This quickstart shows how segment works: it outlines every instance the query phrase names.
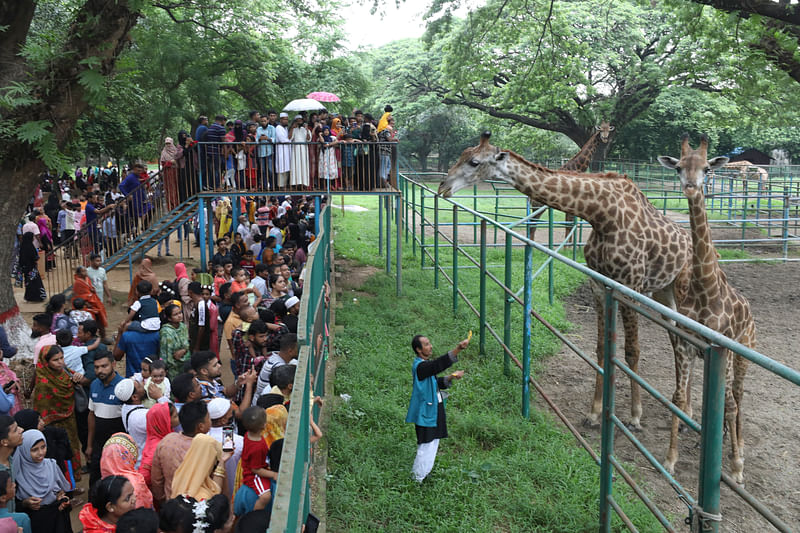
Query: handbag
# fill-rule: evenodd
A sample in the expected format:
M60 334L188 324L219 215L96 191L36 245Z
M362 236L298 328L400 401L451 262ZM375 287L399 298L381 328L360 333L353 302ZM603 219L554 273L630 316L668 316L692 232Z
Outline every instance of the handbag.
M76 384L74 388L74 393L75 405L74 407L76 412L84 412L88 410L89 404L89 399L87 394L85 390L82 385Z

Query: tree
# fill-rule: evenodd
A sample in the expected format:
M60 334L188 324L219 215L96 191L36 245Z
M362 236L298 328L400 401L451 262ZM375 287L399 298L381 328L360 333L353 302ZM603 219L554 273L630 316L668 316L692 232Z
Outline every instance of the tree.
M676 12L633 1L612 4L598 1L572 2L541 0L489 0L485 6L475 9L464 21L445 17L433 25L432 46L440 46L442 51L442 76L422 72L414 82L420 92L435 92L444 103L478 110L491 116L563 134L580 146L594 133L594 126L602 120L609 120L618 132L648 109L667 86L683 86L714 91L716 80L714 68L704 69L719 57L703 57L701 66L696 57L696 42L687 36L687 29L704 21L686 21ZM604 159L610 143L595 154L595 159Z

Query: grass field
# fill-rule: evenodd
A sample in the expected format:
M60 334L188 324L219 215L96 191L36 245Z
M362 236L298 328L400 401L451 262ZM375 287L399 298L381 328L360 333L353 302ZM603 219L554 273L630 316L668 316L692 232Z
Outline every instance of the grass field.
M452 290L442 277L438 291L433 288L433 271L419 269L419 256L412 257L410 244L403 246L403 297L396 298L394 278L379 271L354 292L341 294L336 323L345 327L336 337L338 360L333 396L346 393L352 398L335 406L328 430L327 528L334 532L476 531L567 532L595 531L598 523L599 467L547 414L533 410L529 421L520 417L521 372L512 366L511 377L504 376L502 351L493 340L487 340L487 354L478 355L478 320L462 301L456 314L452 311ZM476 334L455 368L466 370L465 378L453 386L447 406L449 438L442 441L434 471L421 486L412 481L409 471L416 449L413 425L403 423L410 395L411 337L417 333L429 336L437 353L445 353L472 329ZM347 204L359 204L370 210L360 214L334 209L334 245L337 257L359 264L381 267L385 260L377 255L377 198L347 198ZM630 491L616 483L614 493L640 531L661 531L644 506L630 499ZM547 281L544 277L534 282L534 307L558 328L569 329L561 304L547 305ZM559 347L542 326L533 326L532 351L534 365ZM556 265L556 299L560 299L583 281L581 275ZM491 284L487 294L490 324L502 331L502 293ZM459 271L460 286L477 305L478 270ZM522 312L514 306L512 350L521 353ZM514 287L522 286L522 250L515 251ZM489 252L488 264L502 265L502 251ZM502 267L492 271L502 279ZM614 529L623 530L618 521Z

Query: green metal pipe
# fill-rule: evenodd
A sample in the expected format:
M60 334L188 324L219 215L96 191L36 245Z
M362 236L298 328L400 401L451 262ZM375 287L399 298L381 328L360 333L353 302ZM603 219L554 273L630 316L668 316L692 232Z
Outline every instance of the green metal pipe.
M473 184L473 208L476 213L478 212L477 202L478 198L477 193L477 184ZM473 227L473 242L477 241L477 225L478 221L477 219L477 215L478 214L473 214L473 224L475 224Z
M439 213L439 196L438 194L434 196L434 288L437 289L439 288Z
M600 500L599 504L600 532L610 533L612 518L610 504L612 493L613 467L611 460L614 449L614 426L613 419L615 407L615 382L616 374L613 359L615 355L616 345L616 321L618 304L613 295L613 289L605 287L605 300L603 309L604 315L603 394L601 438L601 451Z
M396 215L396 239L395 243L396 247L395 257L396 265L396 295L399 299L402 293L402 242L401 238L402 234L402 227L403 223L400 215L402 198L399 196L395 197L397 217ZM326 267L325 272L330 271Z
M513 282L512 277L512 250L513 236L507 232L505 239L505 256L504 285L507 291ZM510 346L511 338L511 305L513 301L507 293L504 297L504 319L503 342L505 346ZM506 376L511 376L510 362L510 358L508 353L504 351L503 371Z
M784 188L783 209L783 226L782 230L783 248L783 257L785 261L788 257L788 234L789 210L789 192L788 188Z
M378 256L383 256L383 215L384 217L383 208L383 198L379 197L378 200ZM387 218L387 226L388 224L388 216Z
M411 188L411 208L412 218L410 223L412 230L412 255L416 257L416 215L417 217L416 208L416 184L409 181Z
M453 222L452 239L453 243L452 254L452 266L453 272L452 276L453 294L453 313L456 314L458 307L458 223L457 225L458 217L458 206L454 205L453 208Z
M390 225L392 205L388 196L382 198L382 200L385 204L386 220L385 228L386 236L385 234L386 252L386 263L385 268L388 275L391 271L391 223Z
M531 314L532 306L532 290L533 278L532 274L533 254L533 249L531 245L526 245L524 263L524 284L525 288L523 302L524 324L523 329L522 380L522 416L527 420L530 415L530 369L532 322Z
M700 463L698 498L699 511L703 513L700 518L701 530L719 533L719 520L713 517L720 514L720 486L722 470L722 455L725 403L726 350L718 345L712 345L706 352L704 360L704 372Z
M421 189L420 194L420 247L424 246L425 242L425 191ZM421 253L421 267L425 267L425 255Z
M486 297L487 275L487 225L486 220L481 220L480 242L481 246L480 251L480 281L479 285L480 297L479 303L480 315L479 320L480 324L479 335L479 355L486 355L486 326L487 312Z
M551 307L554 303L554 266L553 261L550 261L548 265L548 300ZM553 251L554 231L554 213L553 209L548 207L548 248Z

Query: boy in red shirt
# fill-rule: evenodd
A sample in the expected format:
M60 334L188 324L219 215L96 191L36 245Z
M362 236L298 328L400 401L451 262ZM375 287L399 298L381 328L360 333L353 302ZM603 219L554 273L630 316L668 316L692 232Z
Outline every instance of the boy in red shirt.
M255 267L256 263L254 259L254 255L252 250L246 250L243 258L240 262L240 267L246 271L249 279L253 279L255 272Z
M241 460L243 478L242 483L256 492L258 499L254 506L254 510L264 509L271 500L271 480L277 480L277 472L270 470L268 463L269 448L265 439L262 434L267 422L266 410L256 406L251 406L242 413L242 421L247 432L244 438L244 445Z

